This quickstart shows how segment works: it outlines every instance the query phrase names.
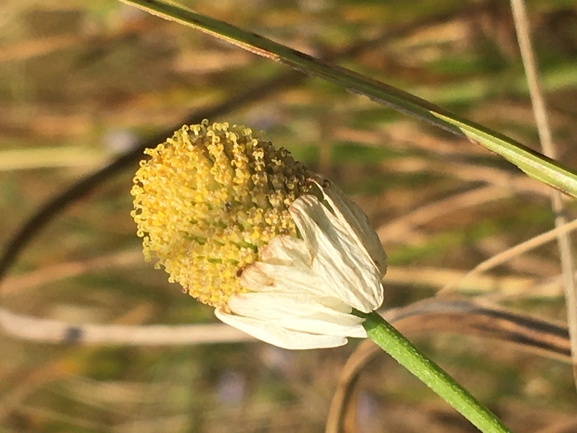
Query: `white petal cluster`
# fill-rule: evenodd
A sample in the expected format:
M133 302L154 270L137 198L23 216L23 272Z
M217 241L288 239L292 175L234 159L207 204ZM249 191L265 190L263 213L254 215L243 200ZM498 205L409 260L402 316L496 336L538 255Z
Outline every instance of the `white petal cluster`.
M386 255L377 236L370 226L364 213L335 186L325 179L316 177L315 181L324 195L323 202L313 195L304 195L296 199L288 209L303 239L281 235L273 238L268 245L261 248L259 260L246 268L241 277L241 285L248 291L235 294L228 300L228 311L218 307L215 315L224 322L273 345L289 349L309 349L341 346L347 342L347 337L367 337L362 325L363 319L352 314L354 309L367 313L377 309L383 301L382 279L386 270Z

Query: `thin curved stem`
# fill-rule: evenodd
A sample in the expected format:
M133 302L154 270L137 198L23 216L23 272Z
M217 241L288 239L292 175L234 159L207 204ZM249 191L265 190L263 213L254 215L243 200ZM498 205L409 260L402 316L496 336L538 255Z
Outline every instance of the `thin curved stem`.
M530 34L530 27L525 2L521 0L511 0L511 6L521 54L529 88L533 109L541 144L544 154L552 158L557 158L557 149L554 143L545 101L540 83L536 60L534 54ZM568 232L557 235L559 249L563 283L570 336L574 380L577 387L577 283L574 273L574 257L572 241ZM567 218L565 214L565 208L561 194L557 191L551 190L551 201L552 209L555 215L555 225L558 229L567 223Z

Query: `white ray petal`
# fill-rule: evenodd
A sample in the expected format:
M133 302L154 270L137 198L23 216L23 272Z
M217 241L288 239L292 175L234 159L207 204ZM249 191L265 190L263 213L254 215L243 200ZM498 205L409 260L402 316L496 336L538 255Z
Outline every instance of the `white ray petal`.
M316 335L308 333L292 331L288 330L269 321L264 321L235 315L226 313L219 309L215 309L215 314L221 321L230 325L244 332L270 344L286 349L297 350L336 347L346 344L347 339L341 336L321 335Z
M299 293L305 293L322 296L334 296L330 289L326 287L324 280L322 277L313 272L311 268L300 268L288 266L275 265L261 262L256 262L245 270L241 277L241 285L253 291Z
M327 286L332 287L337 297L358 310L365 312L369 312L378 308L383 300L383 292L381 284L382 275L370 257L367 251L358 245L358 241L340 220L331 213L316 197L308 195L298 198L289 209L300 232L313 254L312 269L326 281Z
M318 334L363 337L367 337L362 325L364 320L351 314L351 307L346 305L341 301L335 298L318 298L300 294L272 293L246 293L232 296L228 304L233 314L271 322L290 330Z
M387 256L382 246L380 239L372 227L367 217L358 205L348 198L347 196L339 187L329 180L317 175L310 180L317 184L323 193L326 200L334 212L337 218L344 219L352 229L356 236L361 247L365 248L381 272L384 277L387 269Z
M306 243L301 239L281 235L274 238L266 245L262 247L259 252L259 260L269 263L280 264L280 265L289 263L297 266L310 268L311 255Z

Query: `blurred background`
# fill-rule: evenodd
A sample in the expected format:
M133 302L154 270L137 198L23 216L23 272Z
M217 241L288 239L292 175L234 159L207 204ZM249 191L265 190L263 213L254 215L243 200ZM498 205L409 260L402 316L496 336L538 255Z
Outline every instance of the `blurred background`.
M339 184L367 212L390 257L384 308L403 306L431 296L485 259L554 227L547 189L488 151L316 79L302 77L287 68L187 28L149 15L116 1L2 0L0 12L0 245L5 244L35 210L78 180L134 148L146 138L181 125L187 117L230 100L235 108L226 114L215 113L210 120L242 124L266 132L266 138ZM337 349L290 352L258 342L165 347L124 347L30 342L0 334L0 432L322 432L342 367L358 342ZM179 3L416 94L537 149L538 140L509 5L503 1L411 1L258 0L184 1ZM1 288L2 306L16 313L79 324L172 325L216 322L211 308L197 303L143 259L131 216L130 184L138 163L135 159L84 198L76 200L36 236L11 269ZM518 432L577 432L574 385L570 365L475 337L441 334L414 338L416 343ZM477 431L386 355L379 356L363 370L348 432L468 432ZM577 6L573 0L528 1L533 38L560 160L577 168ZM557 245L551 242L459 286L460 296L484 299L540 317L563 321L565 317ZM276 80L266 95L259 87ZM571 202L568 215L575 217L577 209Z

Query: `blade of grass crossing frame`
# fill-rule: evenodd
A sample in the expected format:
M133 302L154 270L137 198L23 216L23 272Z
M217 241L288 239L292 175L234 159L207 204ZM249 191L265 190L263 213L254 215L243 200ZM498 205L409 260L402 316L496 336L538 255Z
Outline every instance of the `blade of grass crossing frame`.
M460 117L451 112L415 96L381 82L370 79L343 68L324 63L310 56L277 43L253 33L245 31L222 21L170 4L155 0L120 0L126 3L140 8L160 17L178 22L229 42L254 53L291 66L309 75L316 76L358 94L364 95L377 102L386 104L399 111L425 121L481 145L511 162L528 175L577 199L577 172L565 167L549 158L524 146L509 138Z

